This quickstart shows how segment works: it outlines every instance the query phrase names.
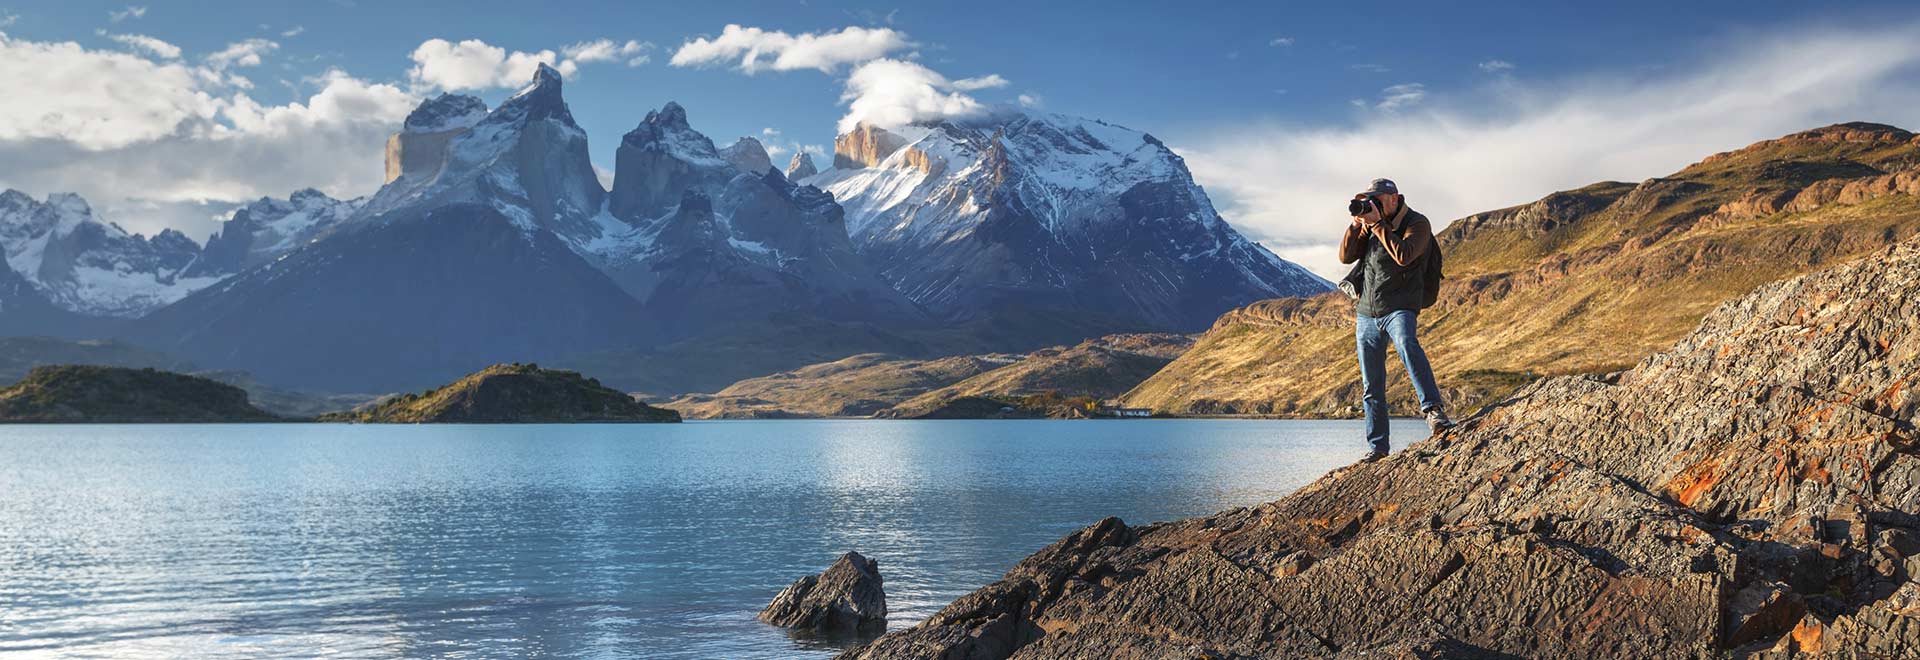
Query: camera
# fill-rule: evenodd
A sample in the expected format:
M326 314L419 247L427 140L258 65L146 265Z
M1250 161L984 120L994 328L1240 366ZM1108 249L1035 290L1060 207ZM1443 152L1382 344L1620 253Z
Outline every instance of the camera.
M1349 215L1357 217L1362 216L1375 209L1375 202L1369 197L1361 197L1361 198L1350 200L1348 208Z

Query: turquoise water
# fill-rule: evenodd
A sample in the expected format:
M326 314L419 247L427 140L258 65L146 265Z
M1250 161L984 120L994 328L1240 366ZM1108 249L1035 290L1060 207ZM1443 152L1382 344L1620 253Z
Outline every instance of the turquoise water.
M0 426L0 656L257 658L262 657L414 658L450 657L826 658L847 642L798 638L754 621L755 612L785 585L851 549L879 559L895 629L913 624L1051 541L1110 514L1138 524L1273 500L1363 453L1358 421L909 421L698 421L679 425L446 426L247 425L221 426ZM1399 444L1425 437L1417 422L1398 421L1394 430Z

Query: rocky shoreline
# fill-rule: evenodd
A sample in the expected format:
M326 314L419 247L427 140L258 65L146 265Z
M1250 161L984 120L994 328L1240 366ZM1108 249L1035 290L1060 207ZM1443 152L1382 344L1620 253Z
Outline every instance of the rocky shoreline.
M1002 580L958 599L925 622L848 651L841 660L912 658L1506 658L1920 657L1920 373L1920 238L1851 264L1767 286L1718 308L1678 344L1621 373L1542 379L1438 436L1380 462L1340 470L1279 501L1200 518L1136 526L1108 518L1017 563Z

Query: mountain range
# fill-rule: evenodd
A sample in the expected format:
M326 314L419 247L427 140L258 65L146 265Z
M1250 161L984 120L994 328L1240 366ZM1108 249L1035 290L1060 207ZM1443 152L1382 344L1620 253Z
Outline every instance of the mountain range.
M17 191L0 196L0 238L9 268L0 274L0 319L23 334L121 338L214 369L244 370L272 383L340 391L387 391L436 384L492 363L530 360L593 361L618 386L680 393L876 349L920 357L1037 348L1120 331L1195 331L1228 309L1267 297L1325 291L1329 284L1247 240L1220 218L1177 156L1152 136L1095 121L1005 110L976 120L885 128L863 125L835 142L835 167L820 172L805 153L780 170L757 139L745 138L723 148L691 127L685 108L670 102L647 114L616 148L611 186L603 188L589 159L587 134L573 121L558 71L542 66L525 87L492 109L475 97L446 94L421 102L386 145L384 186L367 197L340 201L312 189L238 208L204 247L173 230L147 239L102 221L75 195L55 195L40 203Z

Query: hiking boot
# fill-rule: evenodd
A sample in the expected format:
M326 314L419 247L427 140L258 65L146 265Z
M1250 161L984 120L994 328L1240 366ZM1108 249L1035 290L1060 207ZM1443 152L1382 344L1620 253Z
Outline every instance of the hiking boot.
M1371 451L1358 462L1363 464L1376 462L1388 456L1388 452L1376 449Z
M1430 432L1436 435L1447 429L1455 427L1456 423L1447 416L1443 409L1436 408L1426 411L1425 416L1426 421L1430 428Z

